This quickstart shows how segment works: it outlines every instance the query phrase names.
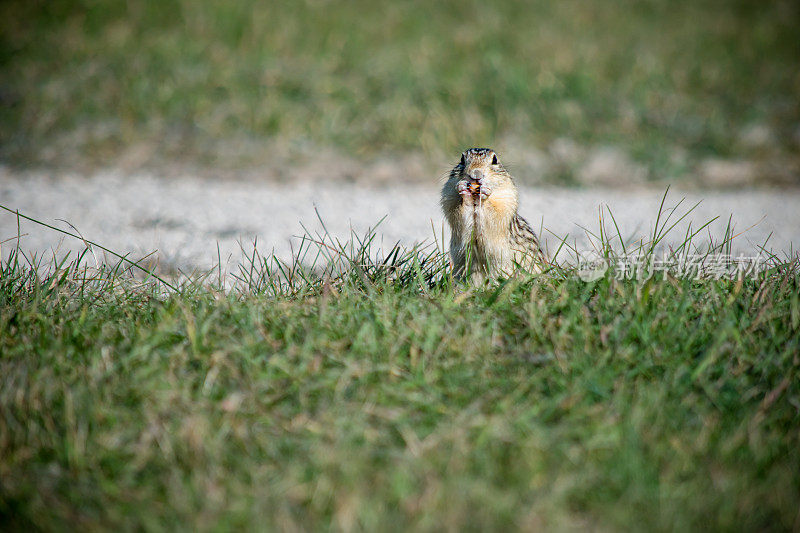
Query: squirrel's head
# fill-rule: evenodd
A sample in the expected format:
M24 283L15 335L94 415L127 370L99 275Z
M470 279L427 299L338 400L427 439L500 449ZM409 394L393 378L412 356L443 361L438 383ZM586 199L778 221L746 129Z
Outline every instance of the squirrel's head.
M499 161L498 157L495 151L487 148L470 148L462 153L460 161L456 167L455 171L464 178L469 179L476 180L482 177L498 186L506 181L511 182L511 176Z

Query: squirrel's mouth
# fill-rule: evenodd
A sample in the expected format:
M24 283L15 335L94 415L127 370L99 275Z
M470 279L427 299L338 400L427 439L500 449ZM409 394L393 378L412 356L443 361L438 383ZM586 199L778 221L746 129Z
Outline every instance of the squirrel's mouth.
M471 179L470 180L468 186L469 189L472 194L478 194L480 191L480 184L477 180Z

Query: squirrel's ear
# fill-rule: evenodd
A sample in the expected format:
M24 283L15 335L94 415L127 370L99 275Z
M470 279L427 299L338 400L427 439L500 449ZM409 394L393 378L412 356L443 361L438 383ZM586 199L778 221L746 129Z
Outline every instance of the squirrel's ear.
M496 165L498 164L498 160L496 154L493 154L492 163L490 164Z
M460 163L462 166L466 166L466 162L464 154L462 154L461 157Z

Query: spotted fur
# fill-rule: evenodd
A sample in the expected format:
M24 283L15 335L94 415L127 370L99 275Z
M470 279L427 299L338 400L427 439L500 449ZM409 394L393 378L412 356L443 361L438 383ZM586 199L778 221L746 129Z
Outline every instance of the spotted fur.
M479 282L484 279L510 275L518 269L537 272L546 261L535 233L525 219L518 214L518 193L512 177L499 161L495 152L486 148L471 148L463 153L461 159L452 170L442 190L441 205L451 229L450 255L455 275L460 278L470 277L472 281ZM482 194L459 193L459 182L475 185L479 181ZM473 190L462 186L462 191Z

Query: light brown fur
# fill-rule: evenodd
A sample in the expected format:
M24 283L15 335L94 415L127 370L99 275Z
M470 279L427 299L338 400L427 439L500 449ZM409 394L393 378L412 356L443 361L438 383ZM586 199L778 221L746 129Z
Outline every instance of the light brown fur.
M545 259L535 234L526 221L518 213L518 192L511 176L499 162L494 150L474 148L463 152L461 161L454 167L442 189L441 205L451 230L450 252L454 273L459 279L469 277L471 281L479 283L485 279L512 275L518 267L530 272L539 272Z

